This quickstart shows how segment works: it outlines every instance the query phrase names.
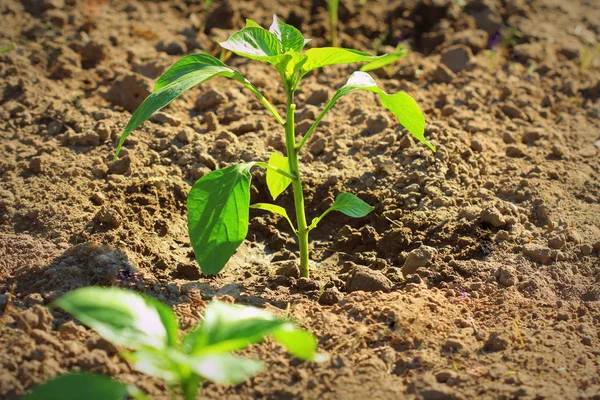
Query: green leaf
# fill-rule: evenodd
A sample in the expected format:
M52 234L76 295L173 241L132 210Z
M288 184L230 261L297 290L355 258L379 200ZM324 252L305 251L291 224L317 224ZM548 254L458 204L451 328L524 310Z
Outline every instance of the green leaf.
M279 39L282 44L284 53L289 50L293 50L297 52L301 52L306 42L301 32L296 28L291 25L281 22L274 14L272 24L269 30L274 35Z
M254 163L242 163L223 169L214 171L204 176L195 183L190 192L187 199L189 237L197 260L203 272L209 274L217 274L235 252L246 236L248 229L251 175L249 171Z
M255 27L262 28L262 26L256 22L250 19L246 19L246 27Z
M274 200L291 184L292 180L271 169L266 169L266 180L267 186L271 195ZM290 173L288 158L277 152L273 152L269 159L268 164L284 171Z
M317 341L314 335L309 332L299 329L289 323L283 325L272 332L273 338L281 344L293 355L298 358L306 360L310 360L314 359L317 353Z
M406 49L400 48L398 51L390 54L387 54L379 58L364 65L360 69L360 71L365 72L370 71L381 68L390 64L391 64L404 57L406 57L407 53Z
M130 391L128 386L105 376L86 373L71 374L63 375L40 385L36 386L27 394L20 399L23 400L78 400L82 399L91 400L120 400L128 398Z
M215 301L207 306L203 320L196 329L189 333L184 339L184 348L187 353L198 355L220 354L242 349L251 344L262 341L264 337L286 322L261 309Z
M363 217L370 213L374 208L356 196L350 193L340 193L336 198L333 205L326 210L321 216L314 218L310 225L309 229L314 229L321 220L331 211L338 211L351 217L358 218Z
M177 357L180 352L173 348L158 350L150 348L143 348L135 352L123 353L122 356L134 369L147 375L157 377L171 383L176 383L180 382L189 376L191 371L183 369L180 362Z
M188 356L182 361L195 373L204 378L220 384L231 384L236 385L256 375L264 369L264 363L258 360L254 360L228 354L213 355L200 357L198 356Z
M360 62L370 62L386 56L373 56L367 53L358 50L330 47L324 47L322 48L313 48L309 49L304 53L307 59L302 68L303 75L310 71L326 66L338 64L346 64Z
M298 233L297 232L293 224L286 211L283 207L268 203L256 203L252 205L251 204L250 208L263 210L272 212L272 213L280 215L284 217L288 222L294 233Z
M331 109L338 99L345 95L358 90L365 90L373 92L379 95L382 105L393 113L404 127L417 139L428 146L431 150L435 151L435 147L424 138L425 119L419 107L416 102L411 96L404 92L400 92L390 95L381 90L371 76L364 72L357 71L353 73L345 85L340 88L330 100L313 126L319 122L323 115ZM314 129L312 126L309 131Z
M275 117L280 124L284 122L276 110L268 101L245 77L216 58L206 54L193 54L184 57L179 60L166 72L158 80L153 91L136 110L131 117L120 138L114 157L115 160L129 134L149 118L152 114L168 105L172 101L187 90L214 77L222 76L239 82L255 94L261 102Z
M54 302L52 306L60 307L97 332L100 336L116 345L136 349L146 346L158 349L162 349L176 344L178 337L178 323L171 309L159 301L140 294L122 289L115 288L86 287L69 292Z

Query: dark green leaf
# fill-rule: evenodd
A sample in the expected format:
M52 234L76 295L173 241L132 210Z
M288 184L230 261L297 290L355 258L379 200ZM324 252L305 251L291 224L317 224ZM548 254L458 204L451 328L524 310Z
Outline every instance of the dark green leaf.
M266 173L266 180L267 186L274 201L291 183L292 181L289 177L284 176L273 170L267 168ZM274 151L269 158L268 164L286 172L290 173L288 158Z
M356 196L350 193L340 193L336 198L333 205L326 210L323 214L312 221L309 229L314 229L321 220L331 211L338 211L351 217L358 218L365 216L374 209L374 208Z
M217 274L235 252L246 236L248 229L251 175L249 171L253 163L242 163L223 169L214 171L204 176L195 183L188 196L187 200L189 237L197 260L203 272L209 274Z
M283 48L283 53L289 50L293 50L297 52L301 52L305 44L305 40L301 32L296 28L291 25L281 22L274 14L272 24L269 31L277 37L281 41Z
M83 399L88 400L120 400L128 398L130 392L127 386L106 376L82 373L70 374L60 376L52 380L35 387L27 394L20 399L23 400L79 400Z
M293 231L296 233L296 229L295 229L293 224L286 211L283 207L268 203L256 203L250 206L250 208L256 209L260 209L274 213L283 216L288 222Z
M203 320L198 327L187 335L184 339L184 345L187 353L198 355L221 354L244 348L253 343L259 342L272 331L287 322L277 318L265 310L215 301L210 303L207 308Z
M116 288L86 287L69 292L54 302L53 306L60 307L94 330L105 339L117 345L135 349L145 346L161 349L177 344L178 328L177 320L171 310L161 302L140 294L122 289Z

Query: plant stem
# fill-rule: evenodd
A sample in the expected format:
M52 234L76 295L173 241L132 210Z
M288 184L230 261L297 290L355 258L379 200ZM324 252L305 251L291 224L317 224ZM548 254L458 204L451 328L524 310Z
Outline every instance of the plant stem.
M201 379L196 375L192 375L186 380L181 384L183 392L183 396L184 400L195 400L197 393L198 389L198 385Z
M300 255L300 271L302 277L309 278L309 257L308 234L304 205L304 199L300 172L298 165L298 153L296 149L295 128L294 115L296 107L293 101L293 93L288 93L287 115L285 127L286 141L286 147L290 173L295 177L292 182L293 193L297 224L297 232Z

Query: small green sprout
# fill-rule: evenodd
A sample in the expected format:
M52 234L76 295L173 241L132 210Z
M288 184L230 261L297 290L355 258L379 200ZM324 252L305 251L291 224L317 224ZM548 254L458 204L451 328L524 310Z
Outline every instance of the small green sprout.
M331 44L334 48L338 46L338 26L339 4L339 0L328 0L327 3L328 7L329 23L330 26ZM360 0L360 4L364 6L367 2L367 0Z
M285 319L278 318L262 309L213 301L207 306L203 320L180 340L180 332L177 319L169 307L153 298L119 288L86 287L72 291L53 303L51 307L60 307L94 330L104 339L118 346L133 350L121 354L134 369L148 375L164 379L171 388L177 388L185 400L194 400L202 381L207 380L224 384L238 384L260 372L264 367L264 362L230 354L259 342L269 335L282 345L293 355L301 359L319 361L324 355L316 353L317 343L315 337L309 332L299 329ZM137 399L147 398L134 385L125 385L102 376L84 373L63 376L35 388L22 400L82 399L120 400L131 396Z
M251 206L278 214L288 220L298 239L300 254L300 270L303 277L309 277L309 248L308 235L328 212L335 210L352 217L363 217L375 209L351 193L339 194L332 206L309 224L306 219L303 190L298 158L305 145L327 113L341 97L359 90L366 90L378 95L382 105L394 114L402 125L415 137L435 151L435 147L424 138L425 119L414 99L406 93L386 94L368 73L355 71L348 80L333 96L301 139L297 142L294 121L296 107L295 94L302 78L312 71L330 65L362 62L375 63L385 60L387 56L373 56L357 50L330 47L303 49L308 41L294 26L283 23L275 15L270 29L266 30L253 21L247 19L247 26L219 44L224 48L239 56L271 64L279 73L287 98L285 119L260 91L237 71L212 56L205 54L194 54L183 57L158 79L153 91L135 111L123 132L116 151L115 158L129 134L152 115L187 90L214 77L224 77L237 81L253 93L285 130L286 155L273 153L267 162L245 162L206 174L194 184L187 199L189 237L197 260L204 273L217 274L225 265L247 235L249 221L251 170L254 166L266 168L266 182L273 201L290 186L292 187L296 222L296 227L283 207L272 204L259 203Z

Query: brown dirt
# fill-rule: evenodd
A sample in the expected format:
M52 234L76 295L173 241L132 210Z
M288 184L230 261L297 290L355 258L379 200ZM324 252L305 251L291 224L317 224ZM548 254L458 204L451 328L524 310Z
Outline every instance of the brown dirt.
M118 355L116 349L60 311L49 312L44 305L67 291L86 285L118 285L143 291L173 306L186 329L195 323L209 298L225 298L283 313L289 303L291 316L318 336L320 347L332 356L322 365L297 362L269 341L246 352L267 361L268 370L236 388L205 384L203 398L332 399L600 399L600 59L585 68L581 53L600 42L600 8L597 1L508 0L440 1L388 0L362 8L357 1L342 1L340 36L344 46L386 50L401 36L416 50L389 70L374 73L387 91L407 90L421 105L428 119L427 136L439 147L436 155L411 140L367 92L343 98L323 123L303 158L309 218L324 210L340 190L352 191L377 207L371 215L358 221L332 213L313 235L314 280L297 279L288 262L297 251L285 221L253 211L249 237L219 277L200 276L186 234L185 198L192 182L206 172L243 160L265 159L273 149L283 150L282 132L251 95L227 80L216 80L190 91L131 136L117 164L109 163L122 127L158 76L183 53L204 50L216 54L214 42L251 18L266 24L274 11L324 46L326 30L325 1L215 1L207 15L197 1L4 0L0 5L0 48L14 43L14 49L0 53L0 178L0 396L14 400L34 384L71 370L88 370L137 384L154 398L166 398L165 383L136 374ZM333 67L308 77L298 97L301 130L353 69ZM283 96L269 67L235 58L230 61L280 107ZM492 59L483 49L499 23L515 28L511 43ZM256 174L253 201L268 201L263 176ZM289 194L279 203L290 208Z

